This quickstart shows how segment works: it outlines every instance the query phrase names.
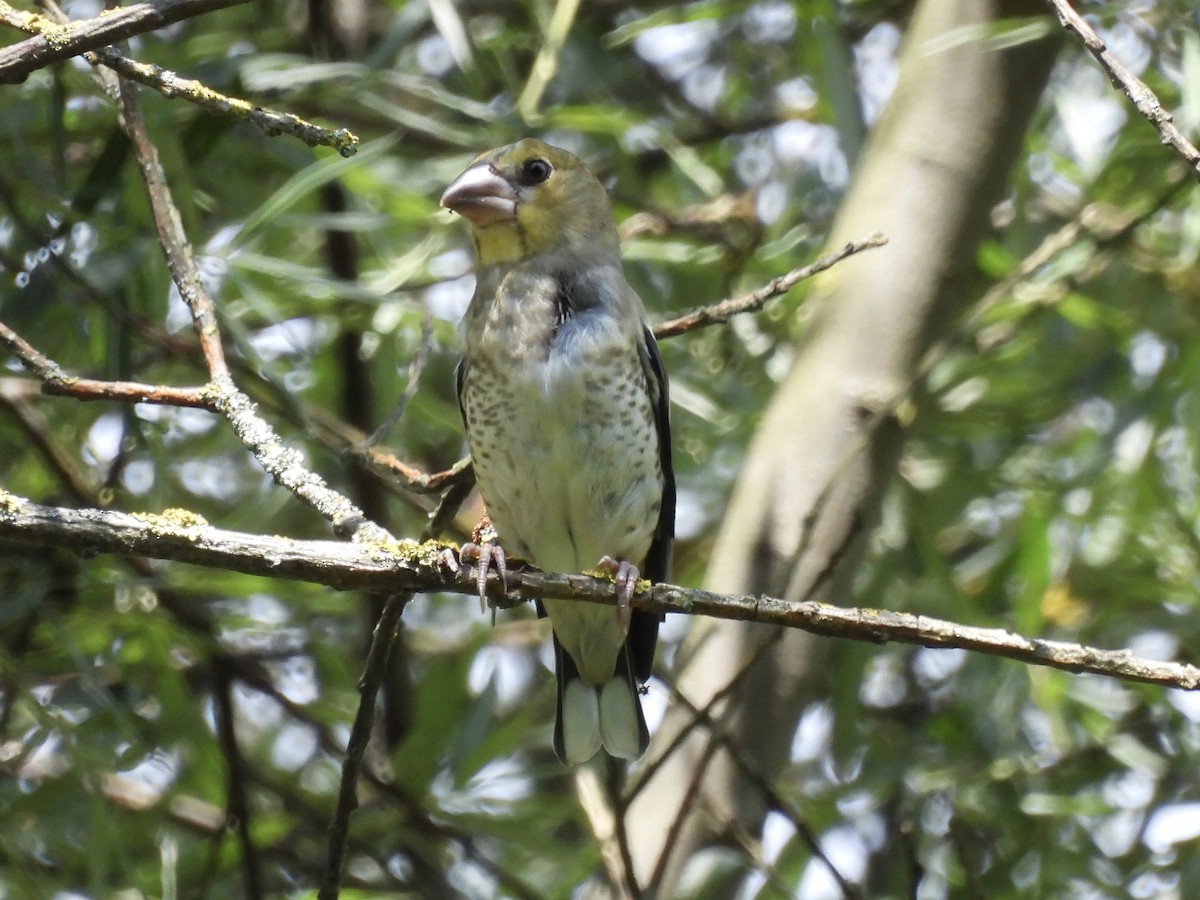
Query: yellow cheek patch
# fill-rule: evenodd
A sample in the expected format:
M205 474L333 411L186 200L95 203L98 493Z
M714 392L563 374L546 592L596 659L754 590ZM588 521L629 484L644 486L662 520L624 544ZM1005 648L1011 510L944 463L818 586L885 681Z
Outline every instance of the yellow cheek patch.
M531 255L542 251L561 241L564 231L568 230L571 224L570 220L559 214L563 207L547 201L557 201L553 194L548 194L538 198L542 201L520 204L517 212L519 227L523 237L526 251Z

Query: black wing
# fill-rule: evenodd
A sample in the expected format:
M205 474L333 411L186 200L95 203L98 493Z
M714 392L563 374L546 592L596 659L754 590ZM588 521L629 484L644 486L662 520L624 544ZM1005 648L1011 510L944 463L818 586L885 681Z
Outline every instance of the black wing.
M670 420L669 387L664 364L656 341L649 327L644 327L641 351L651 394L658 437L660 462L663 478L663 494L659 517L651 547L647 555L642 576L656 583L670 579L675 515L676 491L672 459Z
M456 393L460 414L464 424L464 430L466 427L466 417L462 399L468 364L466 358L461 357L455 368Z
M669 391L665 367L655 339L649 327L644 327L640 352L651 396L659 442L659 452L663 481L663 491L659 517L651 546L646 557L641 575L655 583L670 579L675 518L676 492L671 449ZM627 644L634 673L639 682L645 682L651 676L659 623L663 617L659 614L635 610L632 615Z

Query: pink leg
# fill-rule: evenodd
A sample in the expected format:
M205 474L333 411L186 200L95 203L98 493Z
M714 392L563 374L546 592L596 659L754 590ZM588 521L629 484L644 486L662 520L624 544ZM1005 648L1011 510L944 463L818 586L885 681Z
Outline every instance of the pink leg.
M507 560L504 550L498 543L488 542L477 543L468 541L461 546L459 557L464 564L475 561L477 591L481 605L481 612L489 606L487 599L487 578L490 570L494 569L500 580L502 592L506 592Z
M627 629L630 623L631 611L631 601L637 587L637 583L640 577L639 569L627 560L617 560L605 555L598 563L597 568L613 576L615 584L617 597L617 615L622 627Z

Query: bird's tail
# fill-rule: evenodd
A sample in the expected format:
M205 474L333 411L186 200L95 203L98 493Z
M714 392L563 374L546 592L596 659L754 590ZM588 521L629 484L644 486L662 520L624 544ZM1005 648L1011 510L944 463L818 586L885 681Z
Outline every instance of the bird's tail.
M589 684L582 679L574 662L554 637L557 677L557 716L553 742L556 753L562 762L569 765L579 764L589 759L602 747L613 757L628 759L640 757L649 744L649 732L642 712L637 683L634 677L627 645L622 647L617 659L613 677L605 684L599 687Z

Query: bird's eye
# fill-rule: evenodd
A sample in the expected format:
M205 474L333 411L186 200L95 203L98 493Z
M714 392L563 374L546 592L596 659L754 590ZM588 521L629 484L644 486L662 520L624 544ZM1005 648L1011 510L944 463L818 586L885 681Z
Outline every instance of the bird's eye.
M524 184L533 186L545 182L553 172L553 168L545 159L535 158L524 163L521 170L521 179Z

